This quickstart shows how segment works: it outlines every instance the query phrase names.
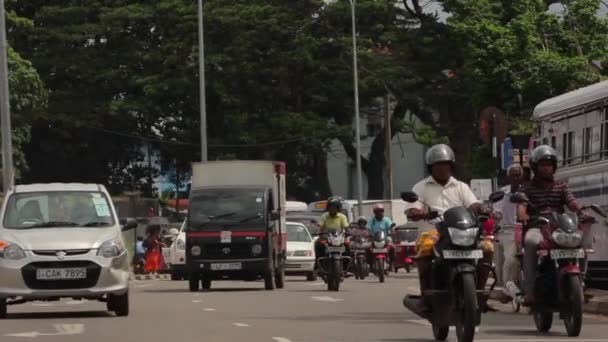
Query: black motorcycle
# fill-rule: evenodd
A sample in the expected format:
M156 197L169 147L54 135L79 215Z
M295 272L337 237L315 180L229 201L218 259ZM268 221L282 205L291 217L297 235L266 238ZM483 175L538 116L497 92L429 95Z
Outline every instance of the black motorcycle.
M478 295L482 294L485 290L477 290L477 270L479 261L483 258L483 252L478 247L478 243L482 238L483 231L481 225L488 217L476 216L468 209L463 207L454 207L444 212L442 216L435 212L429 212L429 219L436 219L439 238L434 248L435 256L433 260L431 274L431 290L421 294L430 298L430 313L423 313L418 310L418 300L413 296L405 296L404 305L415 313L430 321L435 339L441 341L446 340L450 326L455 324L458 342L470 342L474 340L475 328L481 321L481 309L478 300ZM412 192L402 193L402 199L413 204L419 200L417 195ZM504 192L500 191L490 194L490 202L500 201L504 196Z

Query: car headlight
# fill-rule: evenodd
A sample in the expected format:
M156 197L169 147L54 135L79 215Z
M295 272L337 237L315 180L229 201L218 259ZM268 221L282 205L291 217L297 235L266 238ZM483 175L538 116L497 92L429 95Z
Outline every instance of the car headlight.
M450 227L448 227L448 231L453 244L459 246L469 246L474 244L476 240L479 231L479 227L474 227L466 229L461 229Z
M0 241L0 257L9 260L19 260L25 258L26 256L22 248L16 244L5 241Z
M254 244L251 248L251 250L253 255L257 255L261 254L263 249L261 245L259 244Z
M571 248L580 246L582 241L582 236L580 232L567 233L559 230L553 233L552 236L555 242L559 245L563 247L569 247Z
M176 248L180 250L185 250L185 241L181 239L177 239L175 243L176 243Z
M202 251L200 247L198 246L193 246L191 249L191 255L195 256L199 256L200 255Z
M312 251L310 250L298 250L293 253L293 256L305 257L309 257L313 256Z
M384 248L386 244L386 242L384 241L374 241L374 247L377 248Z
M109 240L105 242L99 247L98 252L98 256L102 256L106 258L111 258L116 257L122 254L126 249L122 239L118 238L114 238L116 239Z

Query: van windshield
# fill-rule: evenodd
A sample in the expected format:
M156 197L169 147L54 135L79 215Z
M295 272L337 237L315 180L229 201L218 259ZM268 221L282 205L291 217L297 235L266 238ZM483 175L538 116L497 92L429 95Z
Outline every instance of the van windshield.
M116 224L107 198L102 192L74 191L50 191L46 192L16 193L10 196L4 216L4 227L11 229L45 228L56 227L107 227Z
M190 199L189 216L188 218L189 230L203 230L209 228L218 228L213 224L218 224L223 226L241 224L263 224L265 221L266 210L264 190L260 189L207 189L191 193Z

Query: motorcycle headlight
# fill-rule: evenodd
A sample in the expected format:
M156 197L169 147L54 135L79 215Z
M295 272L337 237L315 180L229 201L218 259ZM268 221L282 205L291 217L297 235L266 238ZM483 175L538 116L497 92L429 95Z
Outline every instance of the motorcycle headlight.
M191 249L191 255L194 256L198 256L200 255L202 251L200 247L198 246L193 246Z
M106 258L111 258L119 256L126 250L125 246L121 238L114 238L116 239L109 240L105 242L99 247L97 255L102 256Z
M330 240L331 244L335 246L339 246L343 244L344 244L344 238L341 236L334 236L336 237L331 237Z
M559 245L563 247L567 247L572 248L580 246L582 241L582 236L580 232L576 231L577 232L568 233L558 230L553 233L552 236L555 242Z
M254 255L258 255L262 253L262 246L259 244L254 244L251 248L252 254Z
M479 231L479 227L474 227L466 229L461 229L450 227L448 227L448 231L453 244L459 246L469 246L474 244L476 240Z
M176 248L180 250L185 250L185 241L183 240L179 239L175 241L176 245Z
M19 260L25 258L26 256L22 248L16 244L5 241L0 241L0 257L9 260Z
M386 244L386 242L385 241L374 241L374 247L377 248L384 248Z

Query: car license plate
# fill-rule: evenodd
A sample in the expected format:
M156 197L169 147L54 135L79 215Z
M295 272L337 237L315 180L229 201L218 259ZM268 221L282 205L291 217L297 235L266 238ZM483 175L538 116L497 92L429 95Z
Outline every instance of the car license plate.
M572 249L570 250L552 250L550 251L551 257L551 259L567 259L584 258L585 255L583 249Z
M86 268L53 268L51 269L38 269L36 276L37 280L66 280L85 279L87 275L87 271Z
M372 252L375 253L386 253L389 251L386 249L373 249Z
M210 270L241 270L242 268L242 264L240 263L212 263L210 268L212 269Z
M480 259L484 256L482 250L444 250L443 253L443 257L446 259Z
M345 248L341 246L341 247L328 246L327 249L328 252L331 253L339 252L342 253L345 251Z

